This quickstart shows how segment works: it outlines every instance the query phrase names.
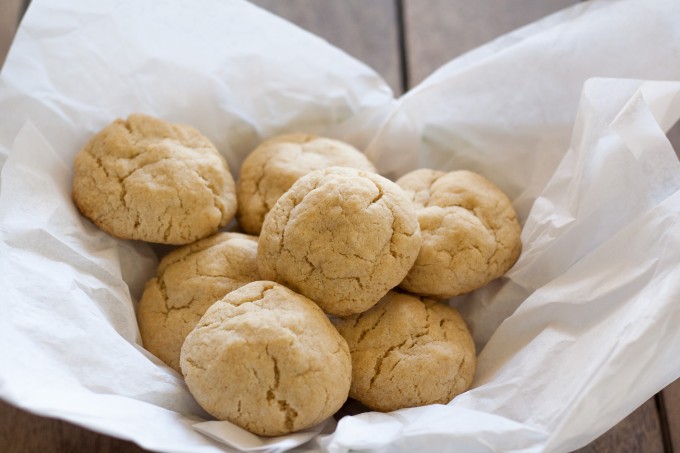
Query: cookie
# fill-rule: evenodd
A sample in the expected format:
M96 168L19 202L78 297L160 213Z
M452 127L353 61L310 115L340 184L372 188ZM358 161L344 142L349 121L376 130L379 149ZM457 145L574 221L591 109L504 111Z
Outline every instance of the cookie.
M350 167L375 172L375 168L365 155L350 145L337 140L298 133L278 136L264 142L250 153L242 165L237 186L237 193L239 202L237 218L242 229L247 233L259 235L265 216L283 193L287 191L299 178L313 171L334 166Z
M333 167L313 172L299 179L277 202L265 220L258 244L258 268L263 278L280 282L315 301L327 313L337 316L347 316L367 310L404 278L415 260L421 245L419 226L414 208L398 185L376 174L349 168Z
M276 436L307 428L319 423L336 412L347 399L351 377L351 361L347 344L317 305L308 299L274 282L258 281L244 286L232 292L209 308L194 330L188 336L181 350L181 367L189 390L204 409L220 420L227 420L255 434L267 436Z
M159 264L156 277L148 281L138 307L138 322L144 347L174 369L180 371L179 360L181 347L186 337L193 329L210 305L232 291L248 283L259 280L256 262L257 248L257 237L237 233L219 233L195 243L178 248L164 257Z
M397 184L402 187L416 206L423 240L423 244L415 264L400 286L407 291L438 298L446 298L470 292L503 275L517 260L521 251L520 226L510 200L501 190L481 175L467 171L456 171L448 173L425 169L420 169L407 174L398 180Z
M455 309L431 299L421 299L413 295L391 291L375 306L365 313L336 321L336 326L349 345L352 361L352 382L349 395L373 410L387 412L402 408L449 402L457 395L469 389L472 383L476 366L475 345L464 321Z
M234 182L225 160L206 137L190 126L169 123L143 114L132 114L126 120L118 119L94 136L76 156L73 186L73 198L80 212L103 230L119 238L169 244L187 244L215 233L233 218L237 206Z

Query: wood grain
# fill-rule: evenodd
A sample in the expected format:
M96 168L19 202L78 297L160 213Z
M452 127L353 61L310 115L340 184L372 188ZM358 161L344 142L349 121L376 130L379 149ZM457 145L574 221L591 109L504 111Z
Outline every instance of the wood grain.
M680 453L680 378L668 386L662 391L662 395L666 414L666 419L668 426L669 435L673 449L673 451Z
M636 453L640 452L651 453L664 453L664 447L661 434L661 427L654 397L646 402L622 421L587 446L576 451L580 453Z
M255 4L294 23L299 26L325 39L354 57L366 63L383 77L395 93L401 93L400 66L396 9L394 0L354 0L332 1L308 0L250 0Z
M554 12L577 3L577 0L554 0L550 1L538 0L488 0L480 1L458 0L404 0L404 21L408 66L408 78L411 86L417 84L439 67L453 58L499 36Z
M103 453L141 453L146 451L133 443L93 432L60 420L37 416L0 401L0 452L10 453L61 453L65 452L78 453L92 452Z

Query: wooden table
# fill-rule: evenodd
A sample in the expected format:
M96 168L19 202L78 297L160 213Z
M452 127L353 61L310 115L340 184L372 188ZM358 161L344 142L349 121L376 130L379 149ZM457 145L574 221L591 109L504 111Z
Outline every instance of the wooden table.
M402 93L419 82L435 69L452 58L495 37L576 2L576 0L512 0L487 0L481 1L453 0L253 0L257 4L324 38L377 70L390 85L396 94ZM146 451L132 443L98 434L59 420L36 416L0 401L0 452L141 452ZM579 452L632 452L659 453L680 452L680 379L646 402L612 429ZM26 2L21 0L0 0L0 66ZM669 134L676 150L680 150L680 122Z

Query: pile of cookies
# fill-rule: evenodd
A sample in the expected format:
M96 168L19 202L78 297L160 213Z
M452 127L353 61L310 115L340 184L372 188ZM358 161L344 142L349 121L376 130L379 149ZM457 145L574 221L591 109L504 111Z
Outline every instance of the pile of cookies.
M439 300L470 292L505 274L521 253L520 228L508 197L484 177L468 171L442 172L423 169L408 173L395 183L379 175L364 154L340 141L303 134L288 134L265 141L248 156L240 169L238 185L233 181L226 162L209 140L192 127L170 123L145 115L137 114L115 121L92 138L76 157L72 196L81 213L106 232L121 238L180 246L161 259L156 276L148 282L138 308L138 320L144 347L184 376L188 388L202 407L218 419L228 420L258 435L275 436L307 428L334 414L349 396L379 412L449 401L472 385L476 361L475 347L466 324L457 311ZM222 232L235 215L243 232Z

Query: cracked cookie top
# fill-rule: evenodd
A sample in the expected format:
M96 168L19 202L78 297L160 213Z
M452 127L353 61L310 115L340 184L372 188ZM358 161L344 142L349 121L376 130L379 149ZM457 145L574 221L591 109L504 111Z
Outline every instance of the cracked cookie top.
M337 316L347 316L367 310L403 279L415 260L421 245L421 237L414 207L396 184L377 174L349 168L333 167L313 172L299 179L277 202L265 219L258 247L258 268L263 278L280 282L315 301L325 312Z
M347 399L351 377L351 361L347 344L317 305L308 299L274 282L258 281L239 288L211 306L185 341L181 353L181 368L190 391L202 407L218 419L230 421L255 434L267 436L276 436L303 429L319 423L336 412Z
M76 156L73 186L73 198L81 213L106 232L121 238L168 244L187 244L213 234L233 218L237 206L234 182L225 160L206 137L190 126L169 123L143 114L131 114L127 120L118 119L94 136Z
M138 307L137 314L140 331L144 347L169 366L180 372L179 360L181 347L186 337L195 326L210 305L232 291L248 283L259 280L256 261L257 249L257 237L236 233L220 233L179 248L168 254L160 261L156 277L148 281Z
M278 136L264 142L250 153L242 165L237 186L237 193L239 202L237 217L240 225L245 232L259 236L265 216L283 193L287 191L299 178L313 171L334 166L350 167L375 172L375 168L365 155L347 143L333 139L298 133Z
M455 309L430 299L421 299L412 295L390 291L378 304L365 313L336 321L336 326L349 345L352 361L352 378L350 396L373 410L388 412L402 408L446 403L471 387L476 367L476 358L474 342L463 319Z
M423 244L414 265L400 286L409 292L440 298L446 298L470 292L501 276L512 267L519 256L521 249L520 233L521 229L510 201L502 191L481 175L468 171L456 171L448 173L426 169L419 169L403 176L396 182L407 194L416 207L423 240Z

